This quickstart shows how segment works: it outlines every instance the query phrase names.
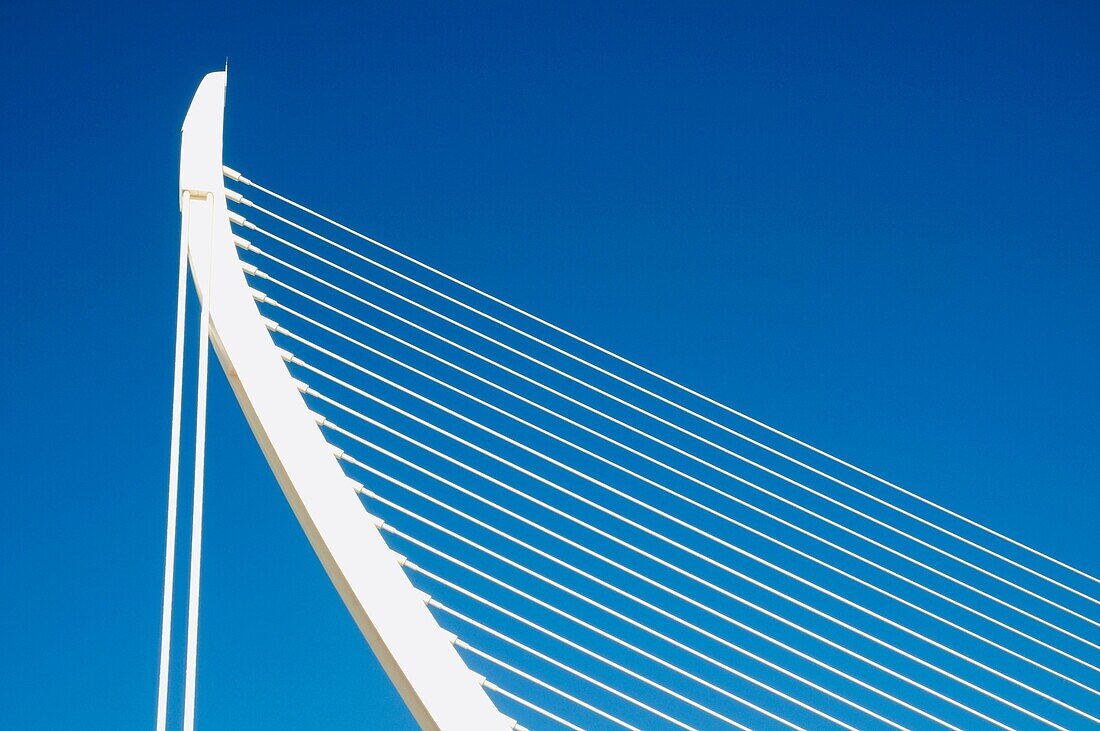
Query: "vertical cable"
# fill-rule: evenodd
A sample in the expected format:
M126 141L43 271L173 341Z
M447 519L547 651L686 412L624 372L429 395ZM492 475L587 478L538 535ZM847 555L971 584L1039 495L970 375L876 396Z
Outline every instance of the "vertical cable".
M171 434L170 461L168 487L167 520L161 638L157 701L156 731L166 731L170 661L175 556L182 408L183 366L185 343L187 265L187 253L189 234L190 192L184 190L182 200L182 215L178 278Z
M186 648L184 715L183 731L194 731L195 709L199 598L202 532L207 386L209 361L209 312L212 299L213 219L211 214L211 233L207 243L212 249L208 252L207 269L204 273L205 283L201 305L197 381L194 474L194 490L192 524ZM206 200L213 207L213 195L207 194Z

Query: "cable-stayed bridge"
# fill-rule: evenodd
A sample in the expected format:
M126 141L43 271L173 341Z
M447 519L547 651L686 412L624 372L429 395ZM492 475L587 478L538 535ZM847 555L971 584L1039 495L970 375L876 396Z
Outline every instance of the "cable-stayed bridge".
M1061 729L1100 728L1100 579L699 393L305 206L222 162L223 72L205 78L184 123L180 181L181 237L176 365L158 729L169 726L168 698L188 273L200 297L199 387L183 726L194 728L202 522L202 468L209 339L280 484L335 587L419 724L428 729Z

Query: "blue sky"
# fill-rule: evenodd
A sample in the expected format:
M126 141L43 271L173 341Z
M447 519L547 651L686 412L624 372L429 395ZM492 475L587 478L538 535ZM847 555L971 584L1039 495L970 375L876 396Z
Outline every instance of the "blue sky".
M0 9L1 161L7 180L0 219L5 437L2 446L0 709L12 728L148 728L154 713L178 231L176 192L179 126L198 80L229 58L226 162L460 277L1096 574L1100 569L1096 537L1100 329L1100 192L1098 12L1089 3L853 4L827 9L806 4L458 5L413 4L268 10L247 3L84 6L21 3ZM411 721L365 647L285 504L219 371L211 385L200 720L207 728L353 728L377 717L379 728L411 728Z

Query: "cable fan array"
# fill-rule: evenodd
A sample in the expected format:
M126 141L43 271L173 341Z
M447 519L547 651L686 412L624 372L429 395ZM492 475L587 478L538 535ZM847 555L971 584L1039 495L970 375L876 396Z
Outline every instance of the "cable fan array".
M225 176L240 189L226 191L243 268L273 338L335 452L399 561L503 712L525 721L515 728L624 729L1080 729L1100 726L1098 579L662 376L314 211L226 167Z

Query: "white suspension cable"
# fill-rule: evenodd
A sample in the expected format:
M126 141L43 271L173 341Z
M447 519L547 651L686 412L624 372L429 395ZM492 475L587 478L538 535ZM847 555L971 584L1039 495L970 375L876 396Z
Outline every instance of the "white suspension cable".
M1029 553L1099 584L1100 579L1071 565L1046 554L904 488L745 414L569 331L410 256L333 220L307 207L253 182L230 168L225 168L225 173L230 179L241 182L395 255L425 270L535 322L690 395L858 473ZM665 401L679 410L706 421L704 417L677 403ZM656 398L661 398L640 386L612 374L607 374Z
M647 678L565 637L495 603L457 585L421 567L415 566L413 570L437 583L485 606L568 647L704 712L730 726L744 729L742 725L735 720ZM564 669L569 668L564 664L552 660L546 655L538 652L487 626L444 605L433 597L428 600L429 606L442 610L482 631ZM799 731L807 731L796 724L741 697L723 690L723 694L743 705L789 728ZM593 684L598 682L588 676L576 673Z
M453 644L458 648L469 652L521 678L552 692L561 697L621 727L634 731L642 731L636 727L574 696L569 694L550 684L494 656L471 645L462 639L456 638ZM479 627L477 623L435 601L429 601L430 605L457 618L468 621L473 627ZM562 667L579 677L598 686L607 687L583 674L562 665ZM527 648L520 643L514 643L518 647ZM531 650L532 654L539 655L536 651ZM649 707L638 702L643 707ZM629 699L624 693L623 697Z
M707 461L691 453L653 436L538 381L451 340L304 270L288 263L240 238L237 243L246 250L254 252L292 271L332 289L338 293L395 319L446 344L489 364L503 371L648 439L655 443L815 518L956 584L1071 638L1100 650L1100 645L989 593L869 537ZM308 299L315 299L288 284L260 270L254 268L247 273L267 280ZM797 486L830 502L837 501L800 483L792 482ZM792 480L750 460L752 464L788 482ZM877 523L881 521L852 508L843 506L848 510Z
M591 391L740 461L763 471L815 496L954 561L1083 621L1100 628L1100 622L937 546L893 525L855 508L844 502L767 467L737 452L717 443L541 360L419 302L403 295L347 268L338 265L241 218L246 227L290 247L302 253L428 314ZM889 503L869 494L864 496L889 506ZM653 438L648 432L632 428L642 436ZM1100 604L1100 600L1094 600L1086 594L1081 595ZM924 520L913 515L913 519Z
M385 353L340 332L271 299L264 299L267 303L285 311L316 327L339 337L476 403L508 417L525 426L629 475L708 513L875 591L1007 654L1096 695L1100 692L1076 679L1055 670L890 592L838 568L765 533L749 526L562 437L534 424ZM1046 644L1008 625L909 579L858 554L709 485L664 463L655 462L672 472L701 485L851 557L924 590L937 597L968 610L977 615L1042 645ZM298 336L270 319L267 324L272 331L302 341ZM596 432L604 439L642 457L648 456ZM568 418L550 411L566 422L584 429L589 429ZM525 398L500 387L505 392L527 402ZM403 340L397 339L401 344L416 348ZM444 360L448 364L461 371L466 371ZM1078 660L1083 664L1094 669L1100 669Z
M1099 673L1100 668L1038 638L928 587L916 581L775 515L640 451L510 390L370 323L343 312L316 298L255 270L255 274L262 276L301 297L315 303L381 335L579 429L694 483L729 500L779 523L829 547L926 592L938 598ZM255 292L262 302L282 310L311 325L457 393L583 453L667 492L668 488L660 485L596 453L586 449L454 386L320 322L262 293ZM1098 691L1079 681L932 613L899 598L902 603L912 607L1021 660L1094 694L1100 695ZM732 519L708 506L701 506L704 510L736 524ZM276 333L286 329L272 321L268 321ZM736 476L737 480L761 490L758 485ZM775 542L773 538L764 534L767 540ZM671 493L686 500L680 493ZM821 560L811 557L816 563Z
M685 545L519 466L497 457L490 452L406 412L402 412L389 405L397 412L509 467L569 497L685 553L836 625L1025 715L1061 731L1069 731L1054 722L926 660L746 574L723 564ZM578 519L548 504L542 504L546 509L579 525L585 526L602 537L648 558L728 598L734 599L738 595L674 564L642 551L629 542ZM335 407L366 420L363 415L311 389L310 394ZM497 484L496 480L454 459L454 464ZM807 584L847 604L851 601L803 579ZM796 580L803 578L779 568L775 569ZM299 364L322 376L323 372L299 361ZM963 656L976 666L987 669L983 664ZM363 391L349 387L359 394L374 400ZM377 403L384 406L388 403L378 398ZM342 431L346 436L355 437L351 433ZM521 491L515 491L519 496L527 495ZM861 606L851 602L853 609Z
M730 719L678 693L618 664L613 662L494 603L446 580L406 559L405 568L420 573L449 588L483 604L594 658L683 702L691 705L729 723L733 723ZM628 649L707 688L768 716L792 728L799 727L762 709L741 697L632 644L567 614L561 613L591 631ZM854 727L747 674L732 668L727 668L737 677L824 719L851 731L856 731ZM473 572L478 571L460 560L447 557L459 566ZM423 548L428 546L411 537L405 537L411 542Z
M344 454L343 460L525 550L551 562L632 602L727 648L756 660L790 677L800 680L830 696L834 694L763 658L749 653L739 646L621 588L519 539L432 496ZM624 614L617 612L582 594L433 521L363 486L358 486L361 494L386 506L573 597L602 610L719 668L737 674L723 663L693 648L662 634ZM907 709L954 731L962 731L937 717L818 659L738 621L726 618L734 626ZM367 440L361 440L365 445L394 460L417 469L415 465ZM384 521L380 528L412 542L416 540ZM473 498L465 489L443 480L429 470L417 470ZM878 718L889 725L896 725L847 699L839 698L844 703ZM522 592L490 575L484 575L487 580L517 594ZM453 558L426 544L422 544L425 549L453 562ZM478 500L511 517L510 512L485 499ZM326 419L322 426L341 433L341 429ZM661 585L662 590L678 599L685 599L680 594ZM565 614L548 603L545 608L556 613ZM605 560L612 567L621 568L616 562ZM523 595L541 605L541 600ZM542 530L547 534L558 538L555 534ZM482 573L471 567L471 571Z
M710 604L704 603L664 585L649 576L604 556L587 546L560 535L537 522L499 505L479 494L442 477L363 438L326 421L324 426L425 475L525 525L655 588L708 614L784 649L795 651L780 641L713 608ZM727 592L635 546L624 545L628 550L686 577L690 578L738 603L893 677L1007 731L1013 731L1010 727L962 703L784 617L738 595ZM586 522L564 513L527 493L502 482L368 417L364 421L463 469L583 528L614 541L613 537ZM342 452L340 458L354 466L400 487L448 510L452 508ZM323 396L304 383L304 394L325 400ZM507 539L507 534L479 522L480 526Z
M511 700L573 731L585 731L584 729L537 705L485 679L481 685L487 690L491 691ZM514 731L528 731L517 724Z
M547 689L573 702L574 698L545 682L488 653L473 646L460 638L456 638L454 645L458 648L471 653L493 664L533 683ZM591 707L592 712L613 721L613 722L626 728L634 729L637 728L595 707ZM682 728L692 729L694 728L670 718L670 722ZM596 681L591 681L597 686L608 687ZM574 701L583 707L590 706L578 701ZM613 688L606 688L613 693L618 693ZM644 704L638 703L644 708L651 708ZM556 662L548 658L551 663ZM518 643L516 644L521 647L525 647ZM582 673L581 677L587 679ZM628 696L623 696L632 701ZM653 709L656 713L660 712Z
M802 462L727 426L688 409L664 397L636 384L491 315L341 244L318 234L235 193L235 200L315 238L460 307L598 372L635 388L645 394L727 432L745 441L797 465L925 525L1072 593L1098 604L1099 600L976 543L925 519ZM332 266L336 265L320 257L314 257ZM296 247L299 251L309 254L307 249Z
M196 403L194 476L187 626L186 646L183 731L194 731L197 682L197 661L199 618L199 600L202 536L207 390L210 343L210 306L213 296L211 255L208 259L207 271L203 273L205 280L201 301ZM213 197L207 193L206 200L213 207ZM211 214L211 229L215 219ZM213 230L209 238L213 241Z
M1100 723L1100 719L1080 709L889 618L801 576L703 530L614 487L595 479L446 407L304 339L300 341L327 356L363 372L384 383L556 466L586 479L591 483L713 542L919 640L1076 714ZM396 407L291 355L290 361L357 394L386 407L494 460L658 540L786 600L903 656L1040 721L1057 728L1062 728L1048 719L878 638L747 575L617 512L567 489L500 456Z
M559 608L507 583L408 534L384 522L382 529L452 564L613 642L649 660L713 689L721 690L677 666ZM650 627L524 567L519 564L488 550L421 516L416 516L417 520L442 533L450 535L507 564L581 600L622 621L742 679L771 691L770 687L760 683L753 678ZM731 643L725 642L728 646L742 654L874 718L901 731L906 731L904 727L844 697L803 678L757 655ZM846 728L852 727L805 704L792 700L797 705ZM413 513L379 496L378 501L404 514ZM406 561L405 568L416 571L419 567Z
M496 324L516 332L550 349L617 380L765 450L912 519L1061 588L1099 605L1100 600L1015 561L876 496L815 468L726 426L695 412L577 356L428 286L266 209L234 193L236 200L328 244L338 248L487 319ZM737 456L691 432L638 407L542 361L443 315L436 311L395 293L365 278L358 277L392 295L511 352L650 417L657 421L729 454ZM295 248L318 260L344 271L349 271L301 247ZM256 228L259 232L270 235L261 229ZM1002 578L990 572L991 577Z
M172 404L165 560L157 702L156 731L166 731L170 666L178 501L178 490L181 438L183 378L186 331L187 271L188 267L187 255L190 227L190 191L184 191L182 195L182 222L177 284L177 297Z

